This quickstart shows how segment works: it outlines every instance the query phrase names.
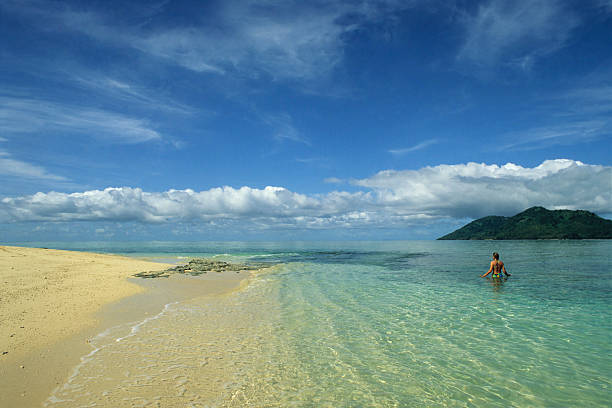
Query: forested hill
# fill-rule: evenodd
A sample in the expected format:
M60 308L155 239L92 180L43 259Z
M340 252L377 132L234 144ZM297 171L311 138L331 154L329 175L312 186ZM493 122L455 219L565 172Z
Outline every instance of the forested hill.
M483 240L487 239L500 240L539 239L612 239L612 221L602 218L591 212L582 210L548 210L542 207L532 207L512 217L494 216L489 216L478 219L453 232L437 239L442 240Z

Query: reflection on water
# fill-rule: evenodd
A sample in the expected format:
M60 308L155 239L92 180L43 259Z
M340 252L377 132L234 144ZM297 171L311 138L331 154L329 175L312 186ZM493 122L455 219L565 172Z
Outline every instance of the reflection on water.
M494 291L498 292L502 289L504 284L508 279L508 277L503 276L505 277L486 277L487 281L491 284L494 290Z

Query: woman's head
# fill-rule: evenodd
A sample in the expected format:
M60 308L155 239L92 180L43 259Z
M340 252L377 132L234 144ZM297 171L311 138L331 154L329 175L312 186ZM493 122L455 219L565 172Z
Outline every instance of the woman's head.
M495 260L499 260L499 254L496 252L493 253L493 257Z

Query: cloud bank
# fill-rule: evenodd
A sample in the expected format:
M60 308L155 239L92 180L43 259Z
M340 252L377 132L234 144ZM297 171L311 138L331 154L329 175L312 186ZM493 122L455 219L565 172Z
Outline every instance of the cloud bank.
M372 177L354 182L359 186L371 188L376 194L376 201L397 212L408 213L422 212L436 217L469 218L476 218L487 215L510 215L535 205L540 205L548 208L587 209L602 213L609 213L612 208L610 181L612 177L612 167L589 165L573 160L558 159L546 161L534 168L527 168L510 163L502 166L473 163L428 167L413 171L382 171Z
M280 187L267 187L263 189L222 187L198 192L191 190L170 190L163 192L146 192L139 188L122 187L73 193L50 192L24 196L3 198L0 202L0 221L5 223L39 221L63 222L84 221L103 221L153 223L193 222L211 224L239 221L252 228L292 228L317 229L367 227L372 228L395 228L423 224L444 219L477 218L486 215L511 215L534 205L539 205L552 209L586 209L602 214L612 214L612 195L610 185L612 178L612 167L584 164L577 161L561 159L546 161L532 169L509 163L502 166L473 163L435 166L403 171L386 170L364 179L354 180L352 184L364 190L355 192L336 191L318 195L305 195Z

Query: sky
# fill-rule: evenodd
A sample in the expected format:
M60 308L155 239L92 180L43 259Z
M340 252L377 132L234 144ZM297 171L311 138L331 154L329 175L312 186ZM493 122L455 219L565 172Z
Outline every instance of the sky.
M510 216L536 205L552 209L584 209L612 219L612 0L503 0L465 1L420 0L282 1L278 0L168 1L108 1L0 0L0 242L98 240L271 240L434 239L486 214Z

